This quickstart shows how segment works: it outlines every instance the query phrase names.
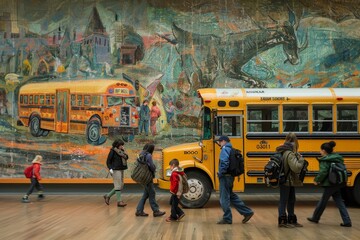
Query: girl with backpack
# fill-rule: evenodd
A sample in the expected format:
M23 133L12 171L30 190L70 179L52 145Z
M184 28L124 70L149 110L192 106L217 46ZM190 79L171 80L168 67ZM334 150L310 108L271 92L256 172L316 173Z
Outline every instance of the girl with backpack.
M345 227L352 227L351 220L345 205L341 196L341 189L346 184L334 185L330 184L328 179L329 171L331 163L336 162L344 163L343 157L339 154L333 153L333 149L337 144L333 141L329 141L331 142L326 142L321 145L320 150L321 157L319 159L320 169L318 174L314 180L314 185L321 185L324 189L323 195L317 205L312 217L306 218L311 222L318 223L331 195L335 202L335 203L339 210L343 223L340 224L340 226Z
M302 186L302 182L299 178L299 174L304 164L304 160L298 151L299 147L298 141L296 135L290 131L286 137L283 145L277 147L276 151L282 154L284 170L285 175L282 184L280 184L280 200L278 210L279 215L278 220L278 227L284 227L288 228L297 227L301 227L304 225L297 223L297 217L294 211L296 199L295 192L295 186Z
M41 177L40 172L42 163L42 159L43 159L41 155L36 155L32 162L32 173L30 177L31 184L29 189L25 195L23 196L22 201L24 203L28 203L30 202L29 197L31 195L35 188L38 190L38 199L40 200L44 199L43 191L43 187L40 183Z

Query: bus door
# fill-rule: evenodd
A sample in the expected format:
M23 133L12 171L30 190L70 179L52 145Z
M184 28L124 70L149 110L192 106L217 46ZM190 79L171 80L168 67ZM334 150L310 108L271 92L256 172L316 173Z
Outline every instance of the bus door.
M216 133L215 139L222 135L228 136L233 147L240 150L244 157L244 151L243 126L244 126L243 122L244 120L243 115L243 111L238 111L233 113L227 113L222 116L219 112L215 119L215 135ZM234 186L233 191L244 191L244 174L239 177L235 177ZM214 143L214 151L215 157L214 155L215 165L215 172L217 173L218 169L220 152L221 150L217 143ZM216 176L215 181L215 189L219 189L219 180Z
M68 132L69 124L69 89L61 89L56 91L56 106L55 131L58 132L66 133Z

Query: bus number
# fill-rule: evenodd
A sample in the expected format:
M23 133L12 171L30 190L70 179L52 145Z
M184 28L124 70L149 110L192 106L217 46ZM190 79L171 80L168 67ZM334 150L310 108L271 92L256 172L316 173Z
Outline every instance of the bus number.
M125 88L115 88L114 91L115 94L129 94L129 89Z
M267 141L263 140L259 142L260 143L256 145L256 148L259 149L270 149L270 145Z

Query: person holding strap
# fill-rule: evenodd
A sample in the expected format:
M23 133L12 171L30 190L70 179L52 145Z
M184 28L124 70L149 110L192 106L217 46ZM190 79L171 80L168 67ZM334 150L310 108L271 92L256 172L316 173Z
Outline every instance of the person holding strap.
M109 169L109 171L113 178L114 188L108 193L104 195L105 204L109 205L110 198L116 193L117 201L117 207L124 207L128 205L121 200L121 192L124 186L124 170L128 169L127 165L128 155L125 151L124 146L124 141L117 139L113 143L107 158L107 166Z
M328 180L328 176L331 163L335 162L344 163L343 157L339 154L333 153L333 149L337 144L333 141L329 141L331 142L326 142L321 145L320 150L321 157L318 160L320 165L320 169L318 174L314 180L314 185L319 186L317 185L323 186L324 190L323 194L314 211L313 216L306 219L311 222L318 223L331 195L339 210L343 223L340 224L340 226L345 227L352 227L351 220L345 205L341 196L341 190L345 185L346 183L338 185L331 185Z
M217 222L217 224L232 224L232 214L230 206L232 204L239 213L244 216L242 223L247 223L254 214L254 212L248 207L245 204L239 197L236 193L233 192L233 187L234 177L228 172L229 166L230 160L229 162L230 153L232 146L230 140L227 136L220 136L215 142L220 145L221 149L219 160L219 168L217 174L219 179L220 185L220 204L222 209L224 213L222 219Z
M300 181L298 173L300 172L304 164L304 160L298 151L299 147L298 141L296 135L291 132L286 135L284 144L276 148L276 151L281 153L283 157L284 170L285 176L282 185L280 182L280 199L278 209L278 227L284 227L288 228L297 227L301 227L304 225L297 223L297 217L294 211L296 199L295 190L295 186L302 186L302 182Z

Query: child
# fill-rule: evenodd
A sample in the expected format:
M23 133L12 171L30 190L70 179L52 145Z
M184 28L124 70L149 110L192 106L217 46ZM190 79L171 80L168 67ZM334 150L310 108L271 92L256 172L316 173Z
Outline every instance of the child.
M166 222L180 221L185 215L185 214L182 210L178 205L179 204L179 200L183 192L183 189L181 176L185 175L184 171L179 167L179 163L178 159L172 159L169 164L172 172L170 179L170 190L171 196L170 200L171 208L171 214L167 219L166 217Z
M22 202L24 203L28 203L30 202L28 197L33 191L35 187L38 191L38 199L40 200L44 199L45 196L43 194L43 187L40 183L41 177L40 172L41 166L42 156L38 155L37 154L32 162L33 166L33 173L31 179L30 177L31 183L30 187L26 195L22 198Z

